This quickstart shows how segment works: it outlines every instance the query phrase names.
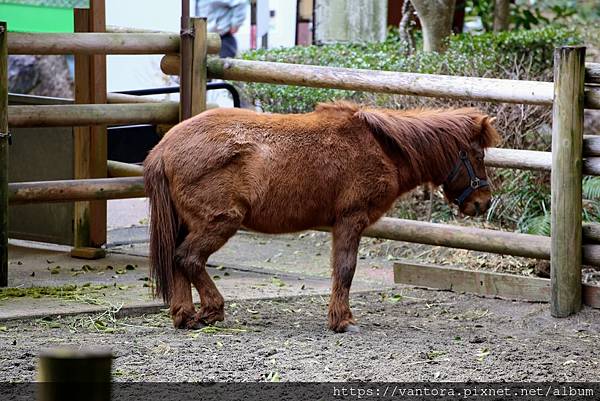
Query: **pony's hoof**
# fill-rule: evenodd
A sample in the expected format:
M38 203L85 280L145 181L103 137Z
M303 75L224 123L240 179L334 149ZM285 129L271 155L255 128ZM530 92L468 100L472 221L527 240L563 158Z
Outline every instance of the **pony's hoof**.
M200 320L195 320L189 322L187 327L186 328L190 330L198 330L202 329L207 326L207 324Z
M360 329L359 326L352 324L348 324L343 330L343 332L352 334L356 334L360 333Z

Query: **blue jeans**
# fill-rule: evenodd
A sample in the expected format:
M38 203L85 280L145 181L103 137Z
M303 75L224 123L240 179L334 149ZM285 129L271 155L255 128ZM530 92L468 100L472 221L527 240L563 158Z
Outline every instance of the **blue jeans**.
M228 33L221 36L221 44L220 57L222 58L231 57L235 57L237 53L237 42L235 38L232 33Z

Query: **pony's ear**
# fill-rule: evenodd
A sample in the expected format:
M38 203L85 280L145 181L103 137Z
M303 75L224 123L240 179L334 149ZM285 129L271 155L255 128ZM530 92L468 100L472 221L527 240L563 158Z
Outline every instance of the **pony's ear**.
M497 146L501 143L501 138L499 134L493 125L496 121L496 117L490 117L486 115L481 121L481 126L480 136L479 140L481 147L486 148Z

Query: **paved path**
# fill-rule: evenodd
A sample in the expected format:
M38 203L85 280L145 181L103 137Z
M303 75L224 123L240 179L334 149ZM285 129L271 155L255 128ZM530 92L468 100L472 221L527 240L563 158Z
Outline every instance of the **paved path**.
M0 319L12 319L22 317L38 317L100 311L110 308L121 308L124 314L131 314L155 311L165 306L160 302L151 298L148 285L147 232L146 226L112 230L109 236L109 243L117 244L132 241L137 243L111 247L107 258L96 261L84 261L70 258L67 247L50 246L21 241L11 241L9 273L9 285L21 291L17 293L0 292ZM240 232L221 250L209 259L209 272L226 299L251 299L303 295L328 294L330 285L329 262L330 241L328 233L310 233L282 236L269 236ZM359 270L352 290L357 291L388 288L393 286L391 263L374 257L359 260ZM29 287L43 287L40 291L28 291Z

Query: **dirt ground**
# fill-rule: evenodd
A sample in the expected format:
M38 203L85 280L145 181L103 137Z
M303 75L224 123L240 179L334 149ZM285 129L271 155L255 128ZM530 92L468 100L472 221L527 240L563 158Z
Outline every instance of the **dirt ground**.
M326 329L327 296L315 296L227 302L227 321L217 327L192 332L173 329L165 313L117 319L111 313L4 322L0 330L0 369L3 381L27 381L35 379L35 355L44 348L62 345L108 347L114 351L114 378L122 381L386 381L596 381L600 373L600 311L587 308L575 317L557 320L550 317L547 305L488 299L468 295L398 287L392 291L356 293L352 295L352 306L361 328L360 334L334 334Z

